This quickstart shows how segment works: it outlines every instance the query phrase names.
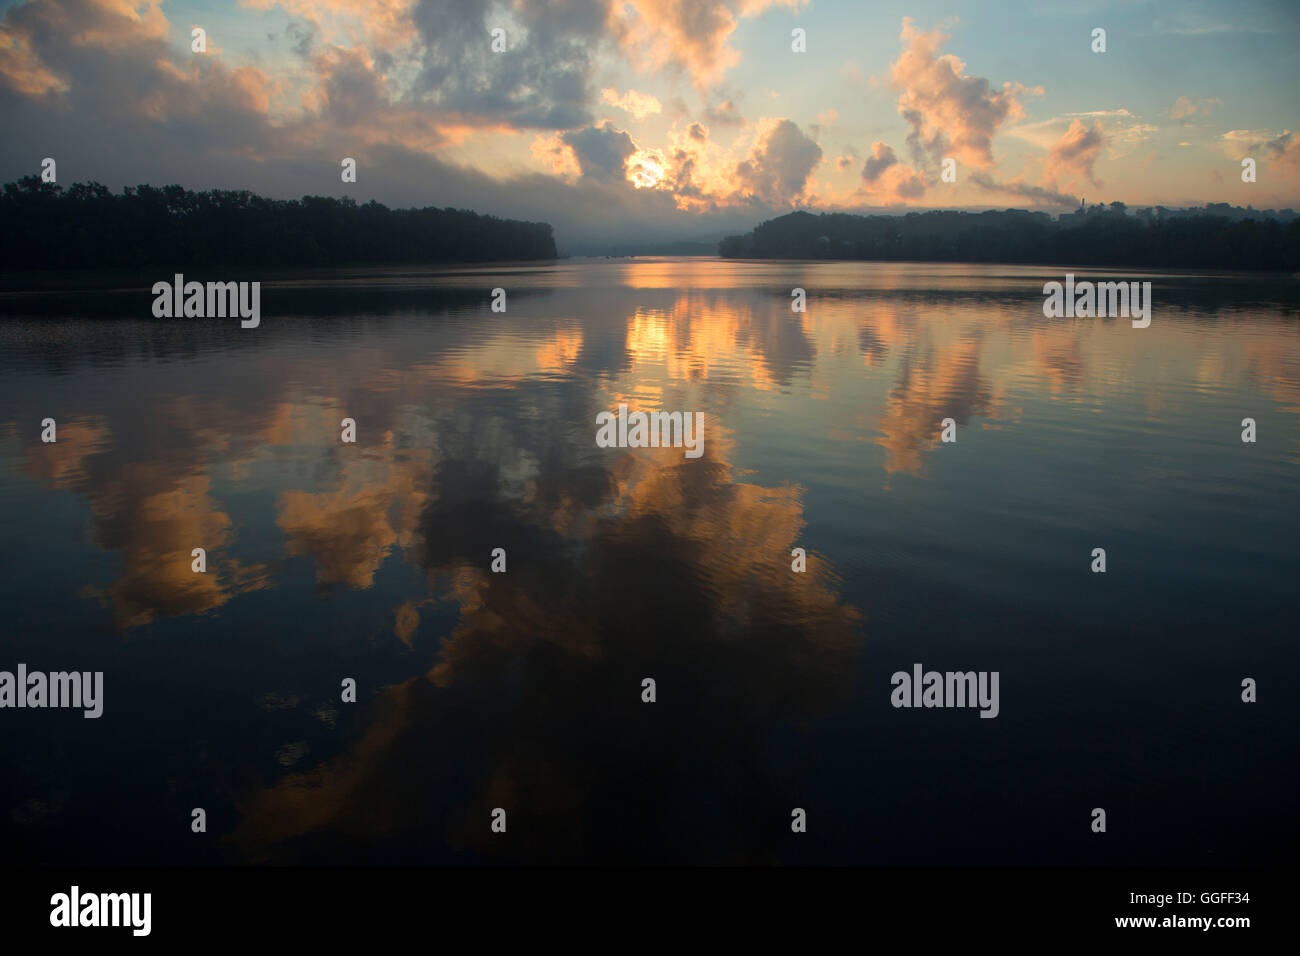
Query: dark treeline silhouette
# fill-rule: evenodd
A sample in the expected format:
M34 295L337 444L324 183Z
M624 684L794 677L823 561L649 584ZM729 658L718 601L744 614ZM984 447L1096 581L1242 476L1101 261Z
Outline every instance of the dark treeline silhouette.
M900 216L792 213L760 224L750 234L726 237L718 246L722 257L992 262L1078 265L1300 271L1300 220L1291 209L1268 213L1277 218L1263 218L1256 210L1237 210L1221 205L1201 210L1142 209L1130 216L1121 202L1094 206L1054 219L1045 213L1014 210L979 212L934 211Z
M392 209L373 201L361 205L350 199L306 196L299 200L274 200L242 190L191 191L176 185L126 187L120 195L97 183L77 183L66 189L30 176L4 185L0 200L0 270L167 267L190 269L208 266L336 266L369 263L457 262L556 258L556 248L550 224L507 220L449 208Z

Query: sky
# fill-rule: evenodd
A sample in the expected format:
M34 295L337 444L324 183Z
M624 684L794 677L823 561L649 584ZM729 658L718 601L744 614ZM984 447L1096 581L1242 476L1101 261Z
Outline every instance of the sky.
M561 252L595 251L607 243L714 238L793 210L871 212L940 208L1024 208L1060 213L1087 201L1180 207L1221 201L1259 209L1300 207L1300 2L1289 0L1098 2L785 0L30 0L0 0L0 181L40 172L43 158L54 158L59 184L94 180L115 189L142 183L248 190L271 196L332 195L399 206L456 206L505 217L552 222ZM356 160L356 182L343 182L343 159ZM1242 182L1244 158L1255 160L1255 182Z

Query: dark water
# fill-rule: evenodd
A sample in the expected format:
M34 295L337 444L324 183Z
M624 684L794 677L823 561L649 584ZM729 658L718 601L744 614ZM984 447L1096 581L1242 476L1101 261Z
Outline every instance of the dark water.
M80 296L7 297L0 304L0 519L3 523L1 669L104 671L104 716L65 710L0 710L0 835L8 860L59 863L332 862L1243 863L1280 860L1296 843L1297 698L1296 583L1300 573L1300 311L1293 279L1148 275L1156 298L1149 329L1122 319L1043 319L1041 285L1064 271L1015 267L660 260L306 279L265 284L260 329L229 320L151 320L148 287ZM920 662L926 669L998 671L1001 710L892 708L890 675ZM618 407L705 413L704 451L596 447L595 414ZM808 290L808 312L791 312L792 287ZM1258 680L1258 703L1241 702L1243 678ZM193 547L207 549L208 573L191 571ZM340 442L342 418L356 419L357 443ZM191 833L192 808L206 809L208 832ZM57 420L57 444L41 443L43 418ZM937 440L945 417L958 423L955 444ZM790 832L794 807L807 810L808 832ZM488 308L496 286L507 289L507 313ZM793 548L807 549L807 573L791 572ZM1243 417L1256 419L1258 442L1241 442ZM1107 833L1090 831L1094 807L1107 810ZM1107 573L1090 572L1095 547L1106 548ZM357 680L358 702L341 701L342 679ZM494 547L507 550L507 572L490 571ZM507 810L507 833L489 829L495 807ZM641 702L644 677L657 681L657 702Z

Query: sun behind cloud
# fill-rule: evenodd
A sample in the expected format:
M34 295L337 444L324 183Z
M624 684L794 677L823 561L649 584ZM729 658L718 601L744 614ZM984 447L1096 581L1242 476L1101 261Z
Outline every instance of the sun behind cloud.
M666 171L662 156L656 150L648 149L639 149L628 158L627 165L627 178L636 188L657 188L664 182Z

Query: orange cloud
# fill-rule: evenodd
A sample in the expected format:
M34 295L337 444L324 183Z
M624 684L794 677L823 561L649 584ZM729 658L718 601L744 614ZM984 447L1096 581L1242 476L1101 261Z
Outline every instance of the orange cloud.
M1260 144L1256 144L1253 149L1264 152L1267 157L1277 166L1290 172L1300 171L1300 137L1293 132L1288 130L1276 137Z
M13 35L0 25L0 77L6 85L25 96L38 97L51 92L67 92L67 83L51 72L31 50L26 37Z
M581 168L572 147L563 141L558 133L547 136L538 135L531 143L530 150L532 157L552 174L565 179L577 179L581 174Z
M1093 166L1101 151L1107 142L1107 137L1099 120L1095 120L1090 127L1078 119L1074 119L1063 137L1051 148L1044 170L1043 181L1054 185L1063 178L1067 184L1081 175L1094 185L1103 185L1094 175Z
M1176 101L1170 113L1171 118L1177 120L1185 120L1197 116L1206 116L1217 106L1222 106L1222 101L1216 97L1198 100L1193 100L1185 96L1180 96Z
M684 69L701 92L720 79L725 72L739 62L740 54L727 43L741 18L756 16L775 6L784 6L797 10L802 0L732 0L728 2L702 3L679 0L610 0L611 18L624 50L645 69L656 69L671 65Z
M615 107L629 113L637 119L642 119L649 115L662 112L662 105L656 97L630 89L620 95L615 87L602 89L601 96L601 102Z
M0 24L0 75L10 87L25 95L38 96L51 92L67 92L67 82L56 75L31 48L32 38L59 37L71 47L123 48L144 41L163 41L171 28L161 9L162 0L85 0L74 7L56 0L34 0L22 6L19 17L7 16Z
M872 154L865 162L862 173L863 189L874 197L894 202L920 198L925 193L927 182L923 174L912 168L899 162L891 147L879 140L872 143Z
M950 37L938 29L927 33L916 28L910 17L904 17L900 38L907 47L891 67L889 75L892 85L900 91L898 110L913 128L908 141L916 158L935 161L950 156L964 164L983 170L993 166L992 141L994 134L1005 124L1022 118L1024 114L1019 98L1027 93L1042 95L1042 87L1030 88L1017 83L1004 83L1000 90L994 90L987 79L966 75L964 62L951 54L939 55L939 49Z

